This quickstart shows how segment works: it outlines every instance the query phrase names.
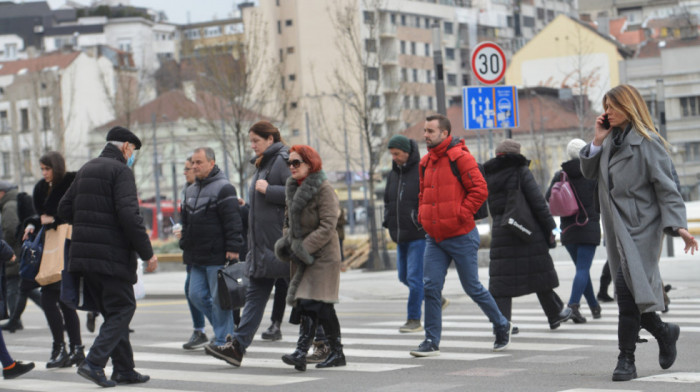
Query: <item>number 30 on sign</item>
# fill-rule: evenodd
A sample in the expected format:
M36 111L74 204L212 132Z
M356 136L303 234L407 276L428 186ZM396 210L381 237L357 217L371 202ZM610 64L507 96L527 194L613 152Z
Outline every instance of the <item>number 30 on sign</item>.
M483 42L476 47L472 52L471 63L473 74L481 82L488 85L498 83L504 76L506 68L506 64L505 55L502 49L496 44L492 42Z

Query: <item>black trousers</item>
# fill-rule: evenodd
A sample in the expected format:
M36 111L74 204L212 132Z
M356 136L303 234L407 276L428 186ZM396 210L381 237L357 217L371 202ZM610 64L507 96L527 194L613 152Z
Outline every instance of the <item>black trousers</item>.
M79 319L76 310L69 307L60 300L60 282L58 282L42 287L41 292L41 306L45 315L51 331L54 343L64 343L64 327L68 334L69 340L71 345L82 345Z
M129 339L129 325L136 310L136 304L132 283L106 275L95 273L85 273L84 276L86 289L95 300L99 310L105 320L100 328L98 335L90 348L87 360L92 364L102 368L106 366L108 359L112 359L114 371L120 373L132 371L135 366L133 358L133 351Z
M563 307L563 302L553 289L537 292L536 294L543 310L549 321L555 320L557 316L561 311ZM510 321L512 312L512 297L493 297L497 305L504 317Z
M274 283L275 291L272 310L271 317L272 322L277 322L281 323L284 316L285 309L286 305L286 299L288 288L288 280L283 278L277 278Z
M619 268L616 274L615 287L617 297L619 313L618 320L618 344L620 352L626 354L632 359L635 349L640 327L644 328L656 337L659 333L663 325L662 321L656 312L641 313L636 304L633 294L628 287L624 279L622 268Z

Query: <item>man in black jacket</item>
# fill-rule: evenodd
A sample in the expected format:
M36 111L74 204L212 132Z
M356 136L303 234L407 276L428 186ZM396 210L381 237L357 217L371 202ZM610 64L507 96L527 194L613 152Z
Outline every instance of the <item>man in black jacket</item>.
M157 269L157 258L154 254L139 210L135 179L130 167L133 163L135 150L141 149L140 139L125 127L113 127L107 135L107 144L98 158L92 159L79 170L73 183L59 203L58 216L74 226L67 268L69 272L80 272L84 276L85 289L96 302L98 309L105 319L86 359L77 371L79 375L103 387L110 387L124 383L145 383L150 377L134 371L133 351L129 339L129 325L136 308L133 285L137 280L137 254L144 260L148 260L147 273ZM111 357L113 367L112 380L106 380L104 368Z
M396 135L391 138L388 144L388 148L392 157L392 171L388 174L386 187L384 195L384 227L389 229L391 239L397 243L397 270L400 281L409 288L409 294L407 308L407 322L399 328L400 333L423 331L421 323L421 309L424 295L423 278L423 257L426 243L425 232L417 221L419 186L419 168L420 156L416 142L401 135Z
M182 211L182 222L183 228L180 246L184 251L183 256L184 262L191 266L189 292L189 297L195 306L202 311L213 327L215 335L215 341L205 347L205 351L211 355L211 351L225 344L227 335L233 333L233 321L232 312L221 308L218 302L214 300L217 292L217 272L229 261L238 259L243 246L241 218L236 190L216 164L214 150L208 147L196 148L192 156L192 168L196 177L195 182L187 188Z

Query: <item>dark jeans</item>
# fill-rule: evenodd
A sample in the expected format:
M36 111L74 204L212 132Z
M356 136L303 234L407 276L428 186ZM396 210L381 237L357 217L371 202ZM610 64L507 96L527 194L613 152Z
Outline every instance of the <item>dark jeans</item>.
M616 274L615 287L617 297L619 313L618 320L618 344L620 351L632 356L635 350L640 327L644 328L656 337L662 324L662 321L656 312L640 313L633 295L624 279L622 268L619 268Z
M120 373L133 371L134 367L133 352L129 339L129 325L136 308L133 285L129 282L105 275L96 273L84 273L86 288L96 301L100 312L105 319L100 328L98 335L90 348L87 358L88 362L101 368L106 366L108 359L112 359L114 371Z
M39 286L36 282L25 280L18 276L7 277L7 285L8 289L7 294L7 302L9 310L10 321L20 321L22 315L26 307L27 301L30 298L37 306L41 307L41 294L38 290Z
M563 306L563 304L560 298L553 289L535 293L545 314L550 322L556 319ZM495 300L501 313L510 321L512 312L512 297L494 297Z
M2 334L2 331L0 329L0 362L4 368L11 365L15 362L14 361L8 351Z
M71 308L60 300L60 282L41 287L41 305L50 328L54 343L64 343L64 325L71 345L82 345L80 330L80 322L76 310Z

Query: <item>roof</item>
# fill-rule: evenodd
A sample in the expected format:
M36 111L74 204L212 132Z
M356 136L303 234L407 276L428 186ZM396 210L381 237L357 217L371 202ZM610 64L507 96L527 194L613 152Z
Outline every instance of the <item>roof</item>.
M645 30L640 28L635 30L629 30L626 16L619 18L610 20L609 25L610 32L621 44L636 46L643 42L646 38Z
M546 88L518 89L519 127L511 129L514 135L528 133L533 129L536 132L546 131L551 132L578 130L579 122L572 99L562 100L554 93L556 89ZM476 138L476 131L463 129L463 115L461 106L452 106L447 109L447 116L452 126L452 135L464 138ZM419 141L423 140L424 121L422 121L401 132L407 137ZM585 122L585 127L592 129L596 116L592 114Z
M82 52L53 52L39 57L6 62L0 62L0 76L5 75L14 75L25 68L29 72L36 72L49 67L57 67L60 69L66 69Z
M696 37L692 39L676 39L660 40L656 39L650 40L641 45L638 51L636 58L651 58L660 57L662 49L667 49L689 47L700 46L700 38Z
M217 120L220 116L219 108L224 106L221 100L210 94L205 92L197 92L197 103L188 99L182 90L171 90L159 96L155 99L138 108L130 114L132 126L138 125L149 126L152 124L152 115L156 114L156 123L170 123L185 119L199 119L207 121ZM241 117L248 121L254 121L263 119L267 119L265 116L247 109L236 110ZM122 125L126 122L124 118L119 118L95 128L100 131L112 128L113 126ZM224 109L225 115L230 116L230 110Z
M596 34L602 38L608 41L616 46L619 54L624 58L629 58L633 56L634 52L632 49L624 45L609 35L606 35L599 32L596 27L588 23L572 17L562 14L564 16L584 27L590 31Z
M40 16L43 17L51 14L51 9L46 1L37 1L39 2L16 3L0 3L0 19L11 19Z
M104 33L104 25L100 24L95 24L93 25L77 25L55 26L49 27L45 29L45 36L70 35L75 33L82 34L87 34Z

